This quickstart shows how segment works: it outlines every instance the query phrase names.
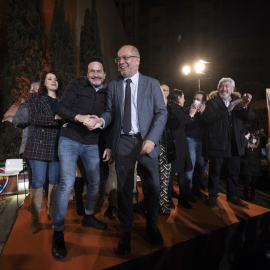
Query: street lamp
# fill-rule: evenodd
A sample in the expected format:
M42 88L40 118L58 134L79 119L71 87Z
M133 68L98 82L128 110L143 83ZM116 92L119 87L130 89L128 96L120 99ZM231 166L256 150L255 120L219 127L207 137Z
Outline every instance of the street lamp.
M200 74L204 74L204 72L203 72L205 69L206 68L205 64L210 63L203 60L199 60L199 61L195 63L194 68L195 73ZM184 74L185 75L189 75L191 71L191 67L188 65L187 65L183 67L182 71ZM198 82L198 88L200 91L200 77L197 78ZM194 78L190 78L193 80L194 80Z

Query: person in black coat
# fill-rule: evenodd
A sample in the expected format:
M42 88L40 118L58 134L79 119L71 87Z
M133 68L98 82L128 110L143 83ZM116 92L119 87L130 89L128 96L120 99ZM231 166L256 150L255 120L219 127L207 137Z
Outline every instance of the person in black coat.
M190 209L193 207L186 201L189 199L187 195L188 185L188 181L186 181L185 172L192 169L192 164L190 156L188 144L187 139L185 135L185 129L186 125L190 124L197 110L196 104L192 104L190 108L189 115L185 115L184 109L183 108L185 100L184 97L184 93L180 90L174 89L169 95L168 99L169 101L168 105L171 106L172 113L176 116L179 121L179 126L173 130L173 133L175 140L177 159L171 163L171 167L170 180L168 192L169 196L170 207L173 209L175 207L172 201L171 193L173 186L173 181L175 173L178 173L178 182L180 191L178 198L178 204L186 208Z
M259 136L257 136L254 134L250 134L250 136L248 140L247 145L245 149L245 153L242 157L242 175L244 175L244 196L245 200L249 201L250 200L254 200L255 194L256 184L257 178L261 173L261 148ZM250 197L249 196L249 187L251 188Z
M207 101L205 111L204 109L203 117L207 125L206 132L206 153L209 158L209 177L208 182L209 204L212 209L219 209L217 200L219 189L220 172L223 164L225 165L227 188L227 201L241 207L248 208L248 205L242 201L237 197L239 176L240 172L240 156L244 154L246 143L246 141L243 123L254 119L254 113L248 105L253 97L250 94L246 93L240 98L234 94L235 82L230 78L223 78L219 81L218 88L218 94L213 98Z
M172 195L168 193L169 187L171 167L171 163L177 159L175 144L175 139L173 133L173 129L176 129L179 125L179 120L176 115L172 113L172 105L168 103L167 96L166 98L165 91L161 88L163 95L164 101L166 105L167 109L167 121L163 132L161 138L161 152L159 156L159 174L160 182L159 205L159 212L166 216L170 216L170 204L169 197Z

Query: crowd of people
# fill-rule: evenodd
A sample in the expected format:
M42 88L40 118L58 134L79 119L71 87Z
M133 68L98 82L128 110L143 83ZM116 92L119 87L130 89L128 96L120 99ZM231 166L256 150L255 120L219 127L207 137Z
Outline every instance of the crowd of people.
M198 91L189 107L184 110L185 97L184 92L178 89L170 90L168 85L160 83L155 79L143 75L139 72L140 54L136 47L127 44L119 49L115 62L121 75L118 79L107 84L105 82L106 74L103 60L99 57L92 57L87 63L86 75L71 81L60 98L57 76L54 72L47 72L42 76L38 92L30 93L28 101L30 124L23 156L28 160L32 174L30 193L30 204L31 218L29 230L35 235L39 230L39 216L42 199L42 189L47 173L49 181L48 196L48 216L52 221L53 232L52 255L58 261L67 256L63 230L70 194L75 185L78 214L82 216L82 226L102 230L106 230L106 223L96 218L94 213L102 177L107 179L106 187L109 205L104 215L104 219L113 219L117 209L122 232L118 244L118 254L125 255L131 252L131 235L134 224L134 211L138 209L138 200L136 184L138 173L142 181L144 213L146 218L146 232L149 243L155 246L163 246L163 238L158 227L158 212L169 217L171 209L175 208L172 198L177 196L179 207L192 208L192 203L199 198L206 199L212 209L219 209L218 195L221 170L224 167L227 186L227 201L244 208L248 208L247 204L238 197L238 185L241 163L245 177L245 200L254 200L256 181L260 167L259 163L261 152L259 137L252 133L247 140L245 124L253 119L255 115L249 106L253 96L246 92L241 97L234 93L236 83L230 78L223 78L218 82L217 91L208 96L202 91ZM208 196L201 191L205 167L209 161ZM84 208L82 193L85 179L87 184L86 206ZM175 176L179 187L179 194L174 190ZM104 173L103 165L108 162L109 173Z

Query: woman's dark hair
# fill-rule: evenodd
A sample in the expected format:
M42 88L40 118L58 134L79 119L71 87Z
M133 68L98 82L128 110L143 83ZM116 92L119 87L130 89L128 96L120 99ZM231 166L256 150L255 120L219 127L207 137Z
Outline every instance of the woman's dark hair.
M170 93L168 97L168 101L169 100L173 102L178 103L178 99L179 95L181 98L183 94L183 91L178 89L173 89Z
M41 78L40 85L38 92L41 95L47 95L48 93L47 87L46 87L44 83L45 83L45 81L47 74L54 74L56 76L58 83L58 88L56 92L56 96L58 97L60 92L60 83L55 73L56 72L50 71L48 72L44 72L46 73L42 74Z

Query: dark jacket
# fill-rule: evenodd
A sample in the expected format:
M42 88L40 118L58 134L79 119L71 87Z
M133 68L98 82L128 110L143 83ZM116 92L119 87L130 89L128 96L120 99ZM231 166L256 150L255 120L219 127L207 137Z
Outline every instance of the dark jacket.
M230 115L221 97L217 94L214 98L207 101L205 110L203 113L203 118L207 124L206 133L206 154L209 155L221 157L230 157L233 155L231 154L240 156L244 154L246 144L246 140L244 130L243 122L251 121L255 116L254 112L248 107L247 109L242 109L241 104L236 105ZM231 94L232 101L238 99L235 95ZM232 154L232 147L234 152Z
M171 163L175 160L177 159L176 149L175 145L175 141L173 133L173 129L176 129L179 125L179 120L172 111L172 107L170 103L168 103L167 106L167 120L164 131L163 131L161 139L161 146L162 144L165 148L166 156L167 163Z
M96 129L92 131L88 130L82 123L74 121L77 114L86 115L95 115L100 116L105 110L107 89L107 85L105 83L102 89L96 91L90 83L88 77L80 77L80 78L72 80L66 88L64 93L59 102L58 107L58 114L65 122L62 127L60 135L81 143L89 145L94 144L98 144L98 137L101 129Z
M29 131L26 146L24 152L24 157L31 159L41 160L48 161L53 159L58 143L59 131L57 127L59 127L59 121L55 120L55 116L52 111L50 103L47 96L44 96L36 94L30 94L28 100L29 108L30 116L29 114L31 124L29 128Z
M257 176L261 174L261 147L259 144L258 147L254 148L248 147L245 148L245 153L243 157L242 155L241 164L242 174L245 175Z
M187 139L185 135L185 127L192 121L190 116L185 114L183 107L182 107L177 104L173 102L169 102L172 108L172 113L178 118L179 122L179 126L175 129L173 131L175 142L176 147L177 159L176 160L172 162L171 172L180 172L187 171L192 169L192 164Z
M194 139L198 139L202 140L204 131L205 125L204 121L200 112L197 112L194 116L193 120L192 121L189 125L188 124L185 131L186 133L186 137L192 138ZM190 109L189 107L185 110L185 114L188 115L189 115L189 111Z

